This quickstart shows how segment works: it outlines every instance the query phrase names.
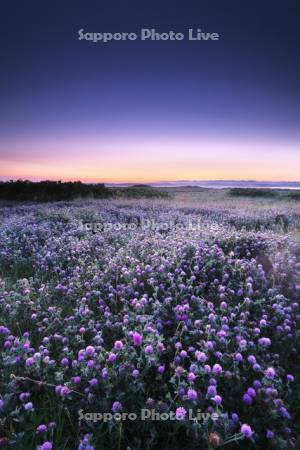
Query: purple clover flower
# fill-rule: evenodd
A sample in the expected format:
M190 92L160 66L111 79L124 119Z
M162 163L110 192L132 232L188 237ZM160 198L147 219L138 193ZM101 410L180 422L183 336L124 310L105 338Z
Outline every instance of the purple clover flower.
M274 368L272 367L270 367L265 370L265 374L266 378L273 380L275 377L276 373Z
M177 421L178 420L184 420L186 418L187 412L185 408L183 407L179 407L176 409L176 413L175 413Z
M133 336L133 342L135 346L140 346L142 342L142 337L138 332L134 332L132 338Z
M41 424L37 427L36 432L39 433L45 433L47 430L47 426L45 424Z
M85 350L86 355L90 357L94 355L95 351L95 350L93 346L87 346Z
M214 364L213 369L212 367L212 372L216 375L218 375L222 373L222 369L223 370L221 365L219 364Z
M192 401L197 399L198 395L196 391L195 390L190 388L191 389L188 389L187 395L188 399Z
M115 341L114 345L114 349L117 350L121 350L123 348L123 344L122 341L118 340L119 341Z
M41 445L40 450L52 450L53 447L51 442L47 441L45 442Z
M240 430L243 435L247 438L251 438L251 437L253 433L252 429L251 428L248 424L242 424L241 428Z
M122 407L122 405L119 401L115 401L112 406L112 410L115 414L116 413L120 411L121 411Z

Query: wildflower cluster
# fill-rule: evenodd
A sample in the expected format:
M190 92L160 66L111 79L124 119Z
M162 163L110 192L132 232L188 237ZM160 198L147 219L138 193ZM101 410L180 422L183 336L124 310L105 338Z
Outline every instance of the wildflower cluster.
M0 329L2 393L0 399L1 431L0 446L33 449L75 448L82 450L101 448L116 448L116 442L133 449L144 448L211 448L226 444L228 448L296 448L299 433L300 257L300 246L272 220L268 229L264 211L247 212L244 228L240 225L244 211L183 207L165 202L126 202L98 201L83 206L79 204L4 208L0 236ZM161 413L175 411L177 421L113 421L97 423L78 421L78 411L83 410L92 413L138 413L145 408ZM85 222L128 222L147 218L155 221L182 223L194 220L202 224L200 228L177 227L173 229L133 228L125 231L112 228L93 234L80 225ZM217 413L218 420L188 421L188 410ZM289 221L300 223L299 217L286 213ZM267 226L257 230L258 219ZM269 216L277 216L279 211L270 211Z

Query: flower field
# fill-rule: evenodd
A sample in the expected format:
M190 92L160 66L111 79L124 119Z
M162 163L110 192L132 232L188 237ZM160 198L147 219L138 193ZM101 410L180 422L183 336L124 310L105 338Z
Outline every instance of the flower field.
M300 448L300 245L297 239L300 228L300 210L287 204L266 208L258 202L244 205L240 202L224 205L181 204L170 200L97 201L2 207L0 234L0 448L56 450L127 449L286 449ZM140 418L141 410L150 410L158 420ZM105 413L111 414L110 420L101 420ZM136 414L134 420L121 415ZM207 416L196 418L199 410Z

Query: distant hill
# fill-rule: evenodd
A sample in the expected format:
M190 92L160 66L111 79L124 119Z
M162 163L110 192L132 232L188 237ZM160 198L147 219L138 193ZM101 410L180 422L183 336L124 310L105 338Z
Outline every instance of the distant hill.
M216 189L239 188L262 188L285 189L300 189L300 181L267 181L245 180L178 180L176 181L165 181L149 183L148 182L147 186L156 187L186 187L193 188L198 187ZM106 186L115 187L127 187L137 185L134 183L107 183Z

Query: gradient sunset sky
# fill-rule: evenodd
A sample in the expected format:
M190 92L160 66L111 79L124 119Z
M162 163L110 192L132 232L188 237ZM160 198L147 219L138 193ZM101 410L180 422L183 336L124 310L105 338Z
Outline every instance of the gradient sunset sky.
M295 0L236 0L128 1L105 0L29 1L23 2L2 2L0 13L1 64L0 77L0 179L79 179L83 181L126 182L144 182L168 180L217 179L300 180L300 46L299 27L300 3ZM140 28L154 28L161 32L175 31L185 33L184 41L123 41L104 44L78 40L78 31L81 27L90 32L140 32ZM187 39L188 28L220 33L220 40L213 42L192 42Z

